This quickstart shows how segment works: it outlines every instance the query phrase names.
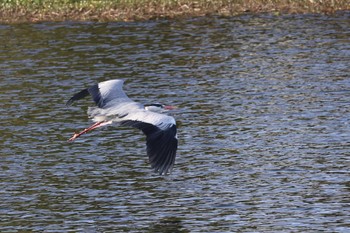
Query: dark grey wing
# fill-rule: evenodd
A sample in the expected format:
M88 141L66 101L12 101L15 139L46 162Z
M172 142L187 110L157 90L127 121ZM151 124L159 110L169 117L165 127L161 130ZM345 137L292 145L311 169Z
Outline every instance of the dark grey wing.
M87 89L85 89L76 94L71 98L68 100L66 104L67 106L71 105L74 101L81 99L89 95L90 94L98 107L102 108L109 102L116 99L124 99L130 100L127 96L122 89L123 84L124 80L114 79L116 80L111 80L102 82L94 85Z
M66 105L68 106L72 105L73 102L77 100L79 100L89 95L89 93L88 89L85 89L76 94L67 101Z
M177 148L178 146L178 141L176 135L177 130L174 124L170 125L165 129L161 129L156 126L149 123L142 122L140 121L128 120L121 122L121 125L131 126L139 129L143 131L146 136L147 154L152 168L161 175L166 174L171 171L175 162Z

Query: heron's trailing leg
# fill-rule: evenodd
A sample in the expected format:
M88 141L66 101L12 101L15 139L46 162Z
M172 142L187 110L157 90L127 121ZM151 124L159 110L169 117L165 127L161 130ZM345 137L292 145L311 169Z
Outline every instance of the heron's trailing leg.
M68 142L72 142L73 141L77 138L81 136L81 135L86 133L92 130L102 126L107 125L112 123L112 121L99 121L101 122L97 122L89 127L78 133L74 133L74 134L68 141Z

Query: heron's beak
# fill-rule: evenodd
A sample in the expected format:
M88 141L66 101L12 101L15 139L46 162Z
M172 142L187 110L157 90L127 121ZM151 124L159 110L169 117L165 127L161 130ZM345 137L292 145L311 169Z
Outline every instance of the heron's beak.
M166 110L173 110L179 108L177 106L165 105L163 108Z

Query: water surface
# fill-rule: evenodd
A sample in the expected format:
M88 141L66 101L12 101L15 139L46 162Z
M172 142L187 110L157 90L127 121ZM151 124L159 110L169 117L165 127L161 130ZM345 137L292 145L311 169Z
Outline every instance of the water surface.
M73 22L7 25L0 25L0 85L1 121L0 226L0 232L264 232L345 232L350 230L350 180L349 176L350 116L349 102L350 96L350 20L348 12L332 16L308 15L273 16L269 15L247 15L229 18L197 18L173 21L166 20L129 23L77 23ZM98 82L116 78L126 79L125 90L132 99L143 103L158 102L180 106L171 113L178 122L179 150L173 173L165 177L153 173L147 161L143 134L134 129L107 127L83 136L73 144L65 142L74 132L90 125L85 110L94 103L88 98L67 109L65 102L76 92Z

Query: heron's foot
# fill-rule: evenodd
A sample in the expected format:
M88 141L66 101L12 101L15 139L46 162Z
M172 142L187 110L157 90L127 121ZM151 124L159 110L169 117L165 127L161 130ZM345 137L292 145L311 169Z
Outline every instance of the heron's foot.
M73 141L81 135L81 133L74 133L74 134L68 141L68 142L72 142Z

